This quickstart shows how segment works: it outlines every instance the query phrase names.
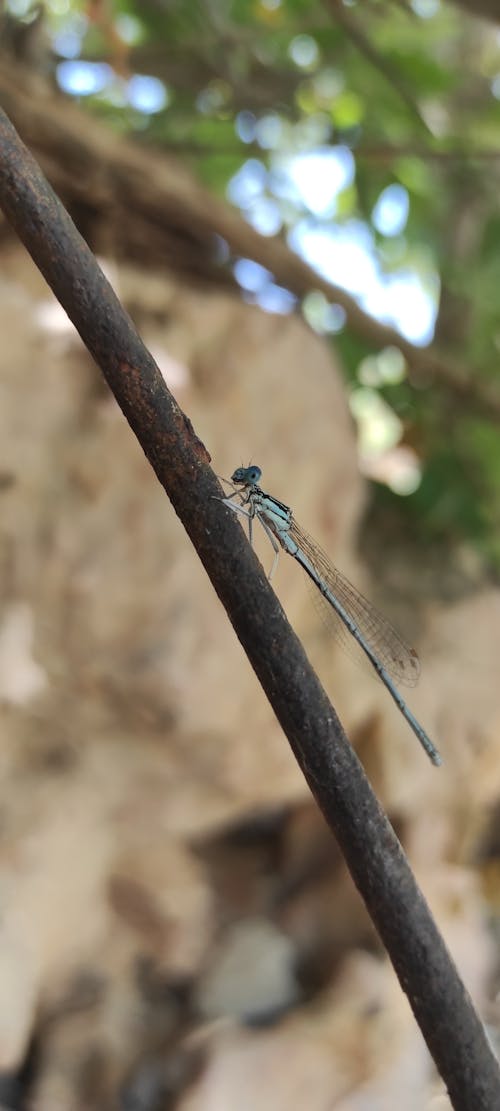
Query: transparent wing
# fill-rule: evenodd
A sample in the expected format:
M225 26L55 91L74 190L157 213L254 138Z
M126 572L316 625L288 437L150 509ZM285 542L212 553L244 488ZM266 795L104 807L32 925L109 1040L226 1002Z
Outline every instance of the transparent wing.
M416 651L408 646L395 628L349 581L331 562L319 545L293 519L289 532L308 559L315 571L357 627L362 637L391 677L404 685L413 686L417 683L420 672L420 664ZM318 591L318 597L321 601L318 609L335 636L347 647L348 630L328 600Z

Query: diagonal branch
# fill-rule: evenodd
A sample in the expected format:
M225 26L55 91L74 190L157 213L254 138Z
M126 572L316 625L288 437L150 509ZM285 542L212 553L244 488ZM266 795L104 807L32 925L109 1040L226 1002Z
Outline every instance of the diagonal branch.
M330 704L236 519L217 499L222 491L209 465L209 455L168 390L154 362L88 248L4 113L0 110L0 204L95 359L187 531L291 745L296 758L343 851L353 877L385 945L457 1111L489 1111L500 1105L500 1072L481 1023L414 878L399 843L374 794Z

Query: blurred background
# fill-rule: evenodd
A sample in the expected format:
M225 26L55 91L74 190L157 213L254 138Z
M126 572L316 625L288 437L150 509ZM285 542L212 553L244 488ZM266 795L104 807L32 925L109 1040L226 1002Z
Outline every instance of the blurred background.
M408 701L443 754L444 768L433 769L382 687L332 640L293 561L282 558L273 584L305 645L391 818L495 1045L499 1036L500 838L500 446L500 17L496 4L431 0L144 0L5 0L0 6L0 101L74 217L223 476L251 460L263 468L263 486L287 503L348 576L386 612L421 656L423 676ZM336 1111L443 1111L450 1106L406 1001L338 852L191 546L92 360L9 226L0 216L0 698L1 748L0 1106L8 1111L238 1111L330 1108ZM270 567L270 548L258 541L259 556Z

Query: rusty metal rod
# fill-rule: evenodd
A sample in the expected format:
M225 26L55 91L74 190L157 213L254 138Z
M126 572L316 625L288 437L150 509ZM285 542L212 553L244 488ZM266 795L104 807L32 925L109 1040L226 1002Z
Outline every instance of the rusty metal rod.
M240 527L229 510L213 498L222 492L209 464L209 455L167 388L158 369L90 251L5 114L0 109L0 206L69 316L99 367L190 537L284 731L312 791L338 841L355 882L389 954L456 1111L493 1111L500 1107L500 1071L482 1025L410 869L404 853L367 780L334 711Z

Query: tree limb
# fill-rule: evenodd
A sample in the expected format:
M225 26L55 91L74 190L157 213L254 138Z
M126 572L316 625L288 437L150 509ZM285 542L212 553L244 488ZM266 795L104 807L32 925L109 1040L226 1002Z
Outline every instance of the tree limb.
M465 402L490 418L500 419L500 393L496 387L472 375L433 346L424 349L414 345L393 328L368 315L345 290L322 277L288 247L281 237L262 237L233 208L210 193L175 159L116 135L60 96L53 96L32 85L29 74L4 65L0 71L0 97L6 110L38 155L47 175L69 204L86 206L109 235L110 222L117 224L116 247L130 257L148 257L149 265L167 265L187 276L227 284L232 278L216 261L216 235L226 240L233 257L249 257L269 269L277 282L301 298L313 290L321 290L328 300L345 309L347 326L375 347L396 346L403 354L416 381L427 385L441 383ZM129 220L129 211L134 210L134 220Z
M420 127L428 135L432 134L415 100L410 93L402 75L397 66L380 52L365 32L360 22L350 13L341 0L328 0L328 6L334 19L344 30L347 36L358 51L382 76L398 95Z
M4 113L0 110L0 205L78 330L100 368L191 539L291 745L300 766L343 851L353 877L383 941L457 1111L491 1111L500 1105L500 1071L481 1023L415 881L401 847L374 794L330 704L235 517L218 500L222 490L209 465L208 453L168 390L157 367L88 248Z
M500 10L498 0L451 0L455 5L467 12L469 16L477 18L478 16L496 23L500 23Z

